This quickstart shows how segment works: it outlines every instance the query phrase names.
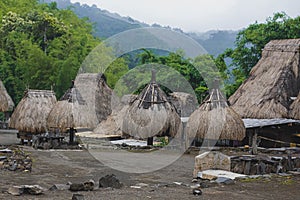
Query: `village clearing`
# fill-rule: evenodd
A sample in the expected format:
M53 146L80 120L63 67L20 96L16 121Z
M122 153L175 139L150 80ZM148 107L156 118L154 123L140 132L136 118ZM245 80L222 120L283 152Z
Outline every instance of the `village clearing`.
M30 156L33 162L31 172L27 171L20 171L0 170L0 199L72 199L73 194L82 194L85 199L191 199L247 199L298 199L300 192L300 175L275 175L242 179L237 179L232 182L224 184L208 181L202 181L192 182L192 174L194 167L194 160L198 152L194 150L181 156L176 162L165 168L151 173L129 174L111 169L94 159L88 151L84 149L80 150L37 150L28 146L17 146L23 151ZM94 191L87 191L73 192L67 189L61 190L48 190L54 185L61 185L69 183L81 183L92 179L95 183ZM19 186L21 185L38 185L46 190L40 195L34 195L24 194L21 196L14 196L8 193L8 189L13 186ZM120 189L106 188L98 188L99 179L109 174L114 174L124 186ZM193 188L200 185L202 191L202 195L193 195ZM234 152L226 150L227 155Z

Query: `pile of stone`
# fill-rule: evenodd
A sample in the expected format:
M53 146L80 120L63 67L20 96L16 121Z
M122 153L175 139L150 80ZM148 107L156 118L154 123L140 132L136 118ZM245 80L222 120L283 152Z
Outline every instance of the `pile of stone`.
M32 160L29 155L24 152L21 148L14 146L6 147L2 146L4 147L0 147L0 170L20 171L22 171L31 172L32 168Z
M198 177L198 173L205 170L214 169L219 169L233 172L238 174L251 175L261 175L274 173L278 174L279 173L293 172L292 171L300 172L300 156L295 156L297 155L289 153L286 155L277 155L275 156L262 154L260 155L250 155L232 156L228 156L216 151L212 151L208 152L205 152L195 157L194 179Z
M300 157L295 156L291 156L289 153L289 155L283 156L277 156L257 155L253 156L251 155L237 156L231 157L231 171L237 173L249 175L258 175L274 173L285 173L291 171L299 171L300 169Z

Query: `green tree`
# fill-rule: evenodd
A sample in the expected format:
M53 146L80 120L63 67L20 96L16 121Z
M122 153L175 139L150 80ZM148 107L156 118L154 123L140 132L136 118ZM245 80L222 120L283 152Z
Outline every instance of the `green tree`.
M17 104L22 97L24 90L28 87L34 89L49 89L53 87L58 97L62 95L69 86L72 79L74 79L81 64L90 51L100 43L100 40L95 38L92 34L92 25L85 19L80 19L70 10L58 10L55 3L47 4L39 4L37 0L19 0L17 1L5 0L0 2L0 77L7 88L9 93Z
M247 28L239 32L235 42L236 46L234 49L228 49L222 54L217 58L217 65L221 68L223 68L223 72L231 73L233 75L226 78L232 78L235 80L229 80L227 87L227 95L230 96L248 76L251 69L258 61L261 57L262 50L267 43L272 40L277 39L285 39L300 38L300 17L292 18L288 16L284 13L275 13L273 17L268 18L265 23L259 23L257 22L248 26ZM232 63L225 71L224 68L225 59L231 59Z

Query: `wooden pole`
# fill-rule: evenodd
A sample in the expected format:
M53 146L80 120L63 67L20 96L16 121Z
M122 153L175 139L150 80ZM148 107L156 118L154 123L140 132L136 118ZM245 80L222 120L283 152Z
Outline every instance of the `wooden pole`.
M74 138L75 132L74 128L70 128L69 133L70 134L69 137L69 144L73 144L74 142Z
M153 137L148 137L147 140L147 145L149 146L153 146Z
M258 154L257 149L257 129L254 129L254 133L252 137L252 153L253 155L257 155Z

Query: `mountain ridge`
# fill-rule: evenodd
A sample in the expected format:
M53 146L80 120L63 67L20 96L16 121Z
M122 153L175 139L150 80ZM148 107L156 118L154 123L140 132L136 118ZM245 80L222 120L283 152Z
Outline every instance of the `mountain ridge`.
M107 10L99 8L95 5L90 6L86 4L82 4L78 2L73 3L69 0L40 0L41 3L47 3L56 2L59 9L70 9L74 11L80 18L87 17L92 24L93 22L94 30L95 28L94 36L104 39L124 31L136 28L147 27L161 27L180 32L189 36L195 40L205 48L210 55L217 56L222 53L228 48L233 48L236 36L239 31L227 30L211 30L204 32L185 32L178 28L173 28L169 26L162 26L156 23L151 25L139 21L134 19L129 16L124 17L117 13L113 13Z

